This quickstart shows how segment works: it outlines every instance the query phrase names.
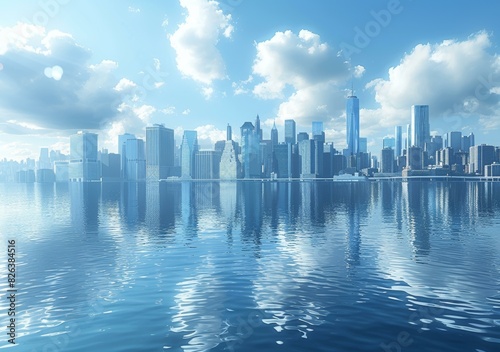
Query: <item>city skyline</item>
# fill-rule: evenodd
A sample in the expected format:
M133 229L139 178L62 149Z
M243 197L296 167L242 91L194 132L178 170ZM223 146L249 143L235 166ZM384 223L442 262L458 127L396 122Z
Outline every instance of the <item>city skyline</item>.
M184 129L197 132L200 146L205 148L225 138L227 122L236 127L238 122L260 113L264 139L270 139L271 127L276 123L280 142L284 141L284 120L295 119L297 132L309 130L312 120L324 123L325 138L341 150L346 147L346 123L345 102L353 82L354 94L360 98L360 135L367 138L368 150L380 154L383 137L394 137L394 126L405 126L411 119L408 106L422 104L431 106L430 125L435 135L457 130L466 136L472 132L485 144L499 145L495 136L499 130L497 105L500 75L496 67L499 26L494 15L497 4L481 1L472 7L459 3L452 7L427 1L317 2L206 1L202 0L147 4L112 1L102 4L53 0L45 2L29 1L4 5L0 20L0 88L3 93L0 103L0 158L19 160L38 157L40 147L69 153L68 136L82 129L97 133L104 149L118 150L117 136L126 132L145 140L145 126L162 123L173 129L177 146L181 144ZM418 17L425 14L428 25L415 31ZM467 18L467 21L443 21L440 15L445 10L451 18ZM92 24L76 20L83 14L92 14ZM282 16L273 16L284 9L288 11ZM129 48L139 48L132 56ZM195 18L210 18L205 23ZM258 17L259 27L253 24Z

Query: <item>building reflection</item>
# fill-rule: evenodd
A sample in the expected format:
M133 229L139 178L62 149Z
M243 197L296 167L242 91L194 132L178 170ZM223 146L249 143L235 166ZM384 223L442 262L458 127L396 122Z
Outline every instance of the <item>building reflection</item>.
M121 190L121 212L128 227L135 227L139 224L145 222L146 210L146 183L142 182L127 182L120 185L118 184Z
M431 227L430 218L430 214L427 209L429 202L429 193L426 188L430 184L427 182L420 182L405 182L403 185L403 198L406 205L408 231L413 252L416 258L423 255L428 255L431 247L430 242L430 234L429 232Z
M145 187L146 189L146 206L145 219L146 225L153 235L162 235L175 233L176 215L181 213L180 209L181 205L181 184L164 182L148 182Z
M77 231L83 234L97 233L99 225L99 202L101 190L101 183L74 182L69 183L69 191L71 199L71 216L73 228Z

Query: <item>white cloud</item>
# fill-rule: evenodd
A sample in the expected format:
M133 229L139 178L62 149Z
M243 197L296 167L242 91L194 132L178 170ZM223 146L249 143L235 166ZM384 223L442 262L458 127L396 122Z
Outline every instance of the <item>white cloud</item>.
M150 105L141 105L141 106L133 108L134 113L143 121L147 123L154 112L156 112L156 108Z
M155 88L158 89L162 87L165 83L166 82L155 82L154 85Z
M262 82L256 84L253 89L253 94L262 99L286 99L279 105L276 122L281 125L284 119L294 118L299 126L310 128L310 122L314 120L325 121L325 128L335 118L342 114L345 94L343 90L347 80L350 76L348 64L327 43L322 42L320 36L310 31L303 29L297 34L289 30L282 32L276 32L272 38L256 44L257 53L253 66L253 75L263 78ZM233 87L237 95L245 92L245 85L235 83ZM357 68L358 72L362 72L362 68Z
M128 8L128 12L133 13L139 13L141 12L140 8L136 8L136 7L129 6Z
M214 92L214 89L211 87L203 87L202 90L202 92L204 96L207 100L211 98Z
M116 85L113 89L119 92L123 92L125 91L129 92L133 89L137 87L137 84L134 82L126 78L122 78Z
M189 115L191 111L189 108L187 109L185 109L182 113L182 115Z
M248 75L250 76L245 80L238 82L232 82L232 86L234 95L239 95L246 94L249 92L248 85L253 81L253 77L252 75Z
M161 67L161 63L159 59L157 58L153 58L153 64L156 71L159 71Z
M169 115L174 114L176 109L175 106L169 106L165 108L160 110L160 112L166 115Z
M209 124L207 125L200 126L194 129L197 131L198 143L204 148L212 148L216 142L221 140L225 140L226 136L226 131L221 130L216 128L214 125Z
M169 23L169 21L166 17L162 22L161 27L165 28L168 27Z
M170 37L170 43L176 54L177 67L182 74L196 81L208 86L212 84L214 80L226 79L225 66L222 56L217 47L220 36L230 38L234 27L230 24L232 16L224 14L216 1L210 0L180 0L180 5L187 10L187 14L184 23L180 24L178 28Z
M372 90L375 94L375 99L380 105L380 109L364 111L369 124L385 126L408 122L410 107L414 104L425 104L430 105L431 128L434 123L448 129L459 130L465 123L467 118L473 118L479 116L482 123L491 127L491 116L495 116L495 124L500 111L498 90L500 86L500 73L498 69L498 56L490 53L491 43L489 34L483 31L477 33L462 41L456 40L446 40L437 44L419 44L409 53L404 55L399 65L389 69L388 79L376 79L367 84L366 88ZM452 124L445 120L451 116L458 116Z

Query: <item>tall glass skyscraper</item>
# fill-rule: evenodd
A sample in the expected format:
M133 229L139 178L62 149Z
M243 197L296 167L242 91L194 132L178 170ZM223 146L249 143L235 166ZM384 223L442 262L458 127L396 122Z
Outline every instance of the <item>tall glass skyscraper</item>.
M126 141L130 139L136 139L135 135L127 133L118 136L118 154L120 154L120 162L121 178L126 179L127 179L127 175L126 154Z
M285 143L295 144L296 142L296 124L294 120L292 119L287 119L289 120L285 120Z
M403 144L402 141L402 126L395 126L395 157L402 155Z
M195 155L198 150L197 131L190 131L186 130L184 133L182 142L181 147L181 176L184 178L192 178L195 172L194 167L195 163L194 162Z
M430 135L429 112L429 105L413 105L411 109L411 145L419 147L423 149L425 145L425 143L430 141Z
M69 179L73 181L94 181L100 179L100 169L98 159L98 135L94 133L84 132L80 131L77 134L70 136L70 154L69 175Z
M278 130L277 130L275 122L274 123L271 132L271 142L272 146L278 145Z
M146 127L146 178L151 181L158 181L161 179L165 179L169 176L170 171L173 167L174 163L174 150L175 148L174 133L173 129L166 128L162 125L156 124L151 127Z
M359 100L356 96L352 95L347 98L346 107L346 119L347 127L346 125L347 137L347 153L350 155L356 155L359 151L359 135L360 131L359 120Z

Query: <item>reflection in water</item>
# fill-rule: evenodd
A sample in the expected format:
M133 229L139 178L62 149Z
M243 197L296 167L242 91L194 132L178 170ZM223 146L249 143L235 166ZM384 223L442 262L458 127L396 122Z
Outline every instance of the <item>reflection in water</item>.
M499 343L500 299L500 187L497 183L385 182L346 184L326 182L188 182L83 184L74 182L67 186L19 185L17 190L1 190L12 209L2 206L3 214L16 215L26 226L26 234L19 234L19 241L23 243L25 296L22 301L26 312L23 328L26 348L30 350L58 334L69 334L76 329L90 332L68 340L66 350L116 350L121 342L131 349L203 351L208 350L275 350L280 343L287 350L377 350L380 344L395 341L401 331L407 331L414 341L405 351L425 351L495 350ZM13 233L18 230L0 213L1 230ZM427 313L416 320L410 317L423 310Z

